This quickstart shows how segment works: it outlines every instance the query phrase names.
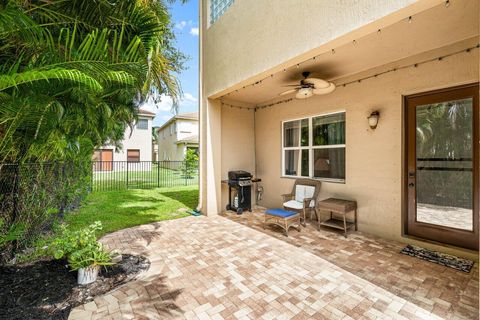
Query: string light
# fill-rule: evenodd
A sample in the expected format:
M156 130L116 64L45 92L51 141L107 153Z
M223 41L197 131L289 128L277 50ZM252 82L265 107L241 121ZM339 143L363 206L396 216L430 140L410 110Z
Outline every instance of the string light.
M405 69L411 67L416 68L420 65L431 62L436 61L441 61L451 56L459 54L464 52L468 53L472 50L480 48L480 43L477 45L457 51L453 53L447 55L441 56L412 64L401 67L396 67L389 70L359 79L348 82L341 84L336 85L344 87L351 84L360 82L371 78L375 78L379 76L387 73L394 72L401 69ZM242 88L245 89L246 87L253 86L260 83L265 79L262 79L250 85L243 86ZM231 92L224 95L221 98L229 95L233 92ZM238 88L235 92L239 92ZM286 70L284 68L284 73Z
M445 6L448 8L450 5L450 1L448 0L445 1Z
M251 84L243 86L242 89L245 89L249 87L253 87L257 84L261 84L263 80L264 80L275 75L270 73L270 75ZM318 55L296 64L296 68L300 68L300 64L304 63L308 61L314 61L321 55ZM468 48L454 54L466 51L467 53L476 48L480 48L480 43L474 47ZM441 61L444 58L453 55L452 53L443 57L438 57L434 59L427 61L428 62L435 60ZM419 63L415 63L407 67L416 67L420 64L427 63L425 62L421 62ZM451 4L450 0L445 0L444 4L448 8ZM407 20L410 24L413 20L413 16L408 16ZM331 54L336 54L335 48L331 48ZM379 36L382 32L382 29L377 29L377 33ZM357 45L357 41L355 38L352 42L353 45ZM230 92L223 95L220 99L225 96L229 95L234 92ZM373 76L376 77L379 75L386 73L385 71L381 73ZM396 71L396 67L395 69L389 70L388 72L392 72ZM287 68L283 68L283 72L287 72ZM371 76L360 80L367 79L373 77ZM357 79L351 82L359 82ZM350 84L347 83L342 85L344 86ZM235 92L239 92L238 88ZM405 68L404 66L399 69Z
M221 102L221 106L224 107L224 106L227 107L234 108L242 110L249 110L253 111L256 109L252 107L245 107L231 104L223 102L222 100Z
M264 105L258 105L254 107L255 111L261 109L263 109L274 106L281 104L287 103L294 100L292 99L294 98L289 98L287 99L281 100L276 102Z
M466 52L470 52L471 50L480 48L480 44L476 44L478 45L471 47L454 52L443 56L441 56L434 58L429 59L419 62L413 64L407 65L401 67L397 67L381 72L374 75L364 77L360 79L354 80L340 84L336 85L338 86L342 86L344 87L348 85L373 78L375 78L381 75L382 75L400 70L410 68L416 68L421 65L432 62L437 61L442 61L446 58Z
M364 77L359 79L339 84L337 84L337 87L345 87L352 84L356 83L360 83L364 81L372 78L376 78L382 75L404 69L411 68L416 68L420 65L436 61L441 61L448 57L449 57L465 52L470 52L471 50L480 48L480 43L478 45L455 52L447 55L434 58L426 60L412 64L393 68L373 75ZM294 100L292 97L287 99L278 101L269 104L261 105L257 105L253 108L249 108L222 103L222 105L226 105L235 108L243 109L247 109L256 111L260 109L263 109L290 102Z

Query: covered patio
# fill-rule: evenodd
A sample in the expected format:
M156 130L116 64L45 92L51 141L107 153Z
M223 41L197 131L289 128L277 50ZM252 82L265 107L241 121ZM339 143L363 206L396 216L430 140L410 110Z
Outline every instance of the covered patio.
M408 147L407 138L416 128L407 124L407 98L426 93L469 86L476 91L479 79L479 39L478 1L421 1L414 5L406 7L327 42L270 68L259 70L248 78L230 85L207 96L202 120L203 158L201 168L201 190L202 212L208 215L225 214L229 190L224 182L230 170L246 170L262 181L252 187L252 202L267 208L282 207L281 195L290 191L296 179L307 178L322 181L318 199L337 198L357 201L358 209L358 229L362 233L478 260L478 175L472 155L453 161L448 157L430 156L431 163L424 165L418 156L418 175L407 165ZM296 98L297 92L281 95L304 78L304 74L336 84L336 91L322 95L310 95L305 99ZM455 186L447 185L442 190L428 187L437 186L469 170L474 174L453 185L462 186L474 181L467 195L452 196ZM423 227L456 233L455 241L445 236L431 236L426 233L412 231L411 221ZM216 84L214 75L204 81L218 90L226 84ZM431 180L432 176L451 170L451 176L444 175L441 182ZM452 163L462 165L470 158L472 168L452 168ZM379 113L376 127L370 126L368 116ZM229 59L229 68L239 69L233 54ZM416 195L422 193L435 200L420 198L417 202ZM258 185L264 189L260 200L256 191ZM264 57L253 55L249 58L263 61ZM449 163L438 169L441 160ZM434 173L419 172L424 169Z
M359 233L353 234L346 239L336 232L324 231L320 233L309 225L299 233L292 230L289 239L277 230L268 228L263 232L259 225L259 211L238 216L214 217L193 217L150 224L123 230L108 235L101 240L110 247L128 253L146 255L151 261L150 269L133 281L72 311L68 319L320 319L478 319L478 263L470 273L465 273L400 254L402 244Z

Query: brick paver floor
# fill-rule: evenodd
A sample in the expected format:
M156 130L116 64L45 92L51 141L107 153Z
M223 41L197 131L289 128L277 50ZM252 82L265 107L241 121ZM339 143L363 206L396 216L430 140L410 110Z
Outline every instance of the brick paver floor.
M357 232L345 239L334 232L317 230L309 226L299 233L292 228L288 239L276 229L258 230L259 212L236 217L193 217L150 224L119 231L106 236L103 240L110 248L130 253L147 255L151 262L151 268L132 281L103 296L97 297L91 302L72 310L69 319L286 319L435 319L441 318L478 319L478 268L467 274L399 254L400 244L367 236Z

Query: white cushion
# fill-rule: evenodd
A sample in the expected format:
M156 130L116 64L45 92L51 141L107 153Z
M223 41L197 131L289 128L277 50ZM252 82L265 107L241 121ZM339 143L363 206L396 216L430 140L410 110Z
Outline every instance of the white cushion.
M301 185L296 185L295 194L295 200L299 202L303 202L303 200L305 197L305 186Z
M303 203L304 198L312 198L314 195L315 191L315 187L313 186L297 185L295 191L295 200L301 203ZM315 206L315 202L313 199L310 203L310 207L314 207Z
M315 187L313 186L305 186L305 198L312 198L314 195L315 191Z
M303 202L300 202L295 200L291 200L284 203L283 204L284 207L287 208L297 209L299 210L303 209Z

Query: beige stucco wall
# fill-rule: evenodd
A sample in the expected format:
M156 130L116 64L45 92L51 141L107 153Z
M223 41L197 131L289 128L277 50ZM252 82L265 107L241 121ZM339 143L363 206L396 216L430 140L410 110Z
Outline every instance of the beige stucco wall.
M158 132L158 137L157 142L159 151L158 158L159 161L183 161L185 157L187 145L182 143L178 144L177 141L184 139L193 135L198 135L198 120L178 119L163 127ZM174 126L174 131L172 131L172 126ZM189 147L192 144L188 144Z
M295 58L301 59L302 54L353 30L395 12L413 3L416 7L411 9L411 13L436 4L441 4L441 0L400 0L396 1L382 0L370 0L340 1L318 0L313 3L308 1L274 0L237 0L214 25L209 26L209 0L199 2L200 16L200 140L200 199L199 208L206 214L217 214L223 205L220 197L222 169L221 160L222 150L221 141L222 131L220 102L210 99L215 95L234 85L240 86L253 77L272 68L282 68L286 61L293 66ZM249 135L246 128L238 134ZM391 17L392 22L400 17ZM372 26L373 30L381 26Z
M289 103L258 110L255 118L257 175L261 178L265 191L264 199L260 204L266 207L281 207L280 195L291 191L293 179L281 178L281 122L285 120L342 110L346 110L346 184L323 182L319 199L337 197L357 200L358 204L359 230L387 238L405 241L402 237L402 152L403 126L402 95L404 95L467 83L479 81L479 55L477 50L471 53L464 53L441 61L423 65L417 68L405 69L338 89L332 94L324 96L315 96L306 100L294 100ZM374 110L379 110L381 114L377 130L369 129L366 117Z
M208 12L209 0L202 1L204 15L202 27L204 31L203 43L204 57L204 64L203 75L206 96L210 95L275 66L362 26L389 14L417 1L415 0L344 0L336 1L326 0L304 1L280 0L236 0L220 18L209 27L208 20Z
M122 149L117 150L113 152L113 161L127 161L127 149L140 149L140 161L152 161L152 118L139 116L140 119L148 119L148 129L137 129L135 125L132 131L129 126L124 133L124 138L122 142ZM102 148L105 149L110 149L115 150L114 146L108 146L108 145Z
M221 139L221 180L228 179L228 171L237 170L244 170L255 174L255 156L254 125L254 111L252 110L233 108L224 105L221 109L221 128L222 132ZM228 200L228 186L222 183L222 204L220 210L224 209Z

